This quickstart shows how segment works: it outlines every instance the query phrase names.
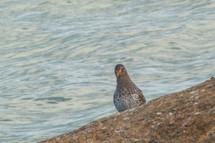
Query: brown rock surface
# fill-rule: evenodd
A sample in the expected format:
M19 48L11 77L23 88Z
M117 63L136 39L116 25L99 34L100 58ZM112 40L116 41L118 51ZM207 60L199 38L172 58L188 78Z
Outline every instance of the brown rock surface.
M73 143L86 142L93 143L108 142L128 143L132 142L143 143L209 143L215 143L215 78L211 78L211 79L201 84L183 91L170 94L161 97L151 101L145 105L140 107L133 110L123 112L120 114L113 115L109 117L100 119L84 126L79 129L41 142L42 143Z

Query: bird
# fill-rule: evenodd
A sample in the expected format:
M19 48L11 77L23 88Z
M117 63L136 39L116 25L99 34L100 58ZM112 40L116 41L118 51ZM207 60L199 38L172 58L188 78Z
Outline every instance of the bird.
M117 64L114 71L116 76L116 83L117 81L116 89L114 93L113 100L115 106L118 111L118 112L122 112L142 105L147 102L142 92L135 84L130 78L124 65L122 64Z

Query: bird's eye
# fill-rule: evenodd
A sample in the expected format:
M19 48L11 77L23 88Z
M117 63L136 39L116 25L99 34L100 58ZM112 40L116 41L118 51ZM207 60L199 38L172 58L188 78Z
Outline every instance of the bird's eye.
M123 71L126 69L124 67L120 69Z

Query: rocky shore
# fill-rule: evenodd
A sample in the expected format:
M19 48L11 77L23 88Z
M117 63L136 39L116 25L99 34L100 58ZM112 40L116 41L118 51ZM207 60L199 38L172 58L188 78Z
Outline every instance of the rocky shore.
M212 77L211 79L203 83L180 92L169 94L153 100L141 107L104 118L98 120L90 123L78 129L68 133L63 134L41 142L42 143L99 143L103 142L112 143L182 143L215 143L215 78Z

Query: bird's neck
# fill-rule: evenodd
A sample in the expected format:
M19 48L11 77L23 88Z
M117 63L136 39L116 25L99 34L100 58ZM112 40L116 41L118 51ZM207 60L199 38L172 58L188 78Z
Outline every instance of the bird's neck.
M122 76L123 77L118 77L117 80L117 86L118 88L123 87L125 87L130 86L134 84L130 78L129 76L124 77Z

